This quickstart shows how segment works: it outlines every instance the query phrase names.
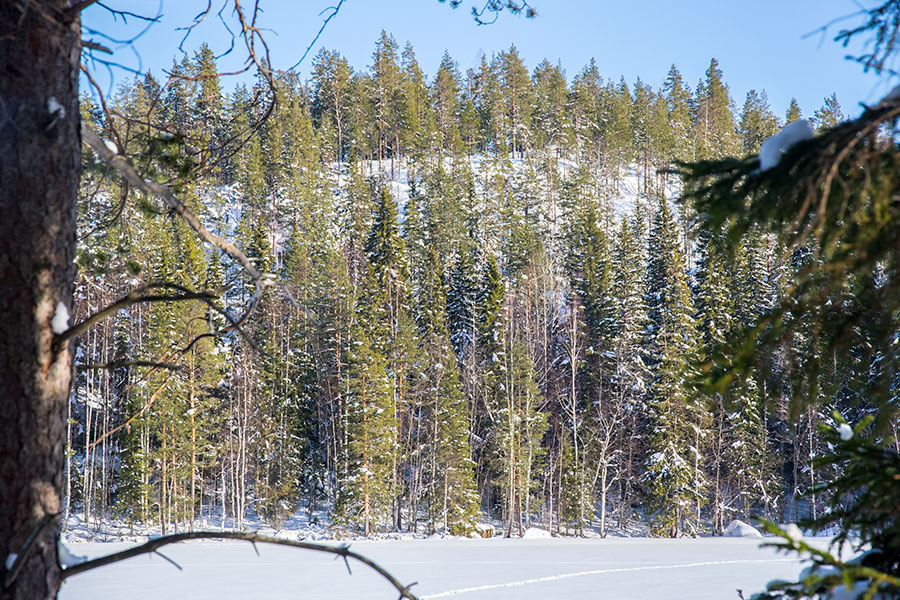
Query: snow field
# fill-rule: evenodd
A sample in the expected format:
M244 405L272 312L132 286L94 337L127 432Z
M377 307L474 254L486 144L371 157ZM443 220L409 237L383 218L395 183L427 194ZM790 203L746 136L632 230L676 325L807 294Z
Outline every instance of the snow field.
M556 538L552 539L447 539L363 541L352 543L352 548L382 565L403 583L419 582L411 589L423 600L443 598L532 600L548 598L630 600L667 599L718 600L738 598L738 588L747 596L762 589L771 578L795 579L800 569L799 561L759 546L760 540L737 538L708 538L675 540L636 538L580 539ZM162 548L162 552L184 568L180 572L159 556L143 556L71 578L63 587L62 600L182 598L220 600L316 598L320 599L397 598L395 589L364 565L351 562L352 576L341 561L328 555L281 547L259 545L259 558L250 544L234 542L198 542ZM69 543L72 553L95 556L123 549L131 544Z

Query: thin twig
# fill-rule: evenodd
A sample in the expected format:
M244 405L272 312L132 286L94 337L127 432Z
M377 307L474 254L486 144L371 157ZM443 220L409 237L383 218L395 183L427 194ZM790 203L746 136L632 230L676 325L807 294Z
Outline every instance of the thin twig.
M32 530L19 551L15 560L9 569L3 581L3 588L8 589L14 582L25 561L30 550L40 535L60 513L46 513Z
M59 334L56 338L56 343L61 344L85 331L100 321L114 314L120 310L139 303L160 302L174 302L198 300L203 301L215 308L212 302L218 296L214 293L209 291L197 292L192 292L174 284L162 283L152 283L141 287L129 293L124 297L93 314ZM161 289L173 289L180 290L178 294L145 294L146 290Z
M320 12L320 16L327 11L331 11L327 18L326 17L316 35L310 43L299 60L288 71L292 71L295 69L302 63L309 53L322 34L331 19L336 16L345 0L340 0L336 6L329 7Z

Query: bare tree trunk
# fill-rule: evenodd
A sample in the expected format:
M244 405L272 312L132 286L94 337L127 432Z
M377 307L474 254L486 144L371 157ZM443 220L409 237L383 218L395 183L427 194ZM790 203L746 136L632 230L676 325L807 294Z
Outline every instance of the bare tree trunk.
M51 521L28 550L22 545L45 515L60 514L66 434L66 411L72 376L69 343L57 343L50 322L56 314L58 332L64 325L61 318L72 312L75 239L75 211L80 169L80 149L77 75L80 51L80 22L77 14L69 15L69 3L64 0L36 0L28 3L0 2L0 179L0 573L5 579L9 554L22 555L22 568L8 589L0 587L0 599L27 598L36 600L55 598L61 582L57 557L58 520Z

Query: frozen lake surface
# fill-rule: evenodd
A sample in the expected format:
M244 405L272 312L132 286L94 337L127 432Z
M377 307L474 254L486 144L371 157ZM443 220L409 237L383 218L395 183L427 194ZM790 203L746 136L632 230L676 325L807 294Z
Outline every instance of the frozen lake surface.
M364 541L352 543L352 549L376 561L404 583L419 582L412 589L420 598L499 599L531 600L548 598L629 600L652 599L737 600L739 588L746 597L763 589L768 580L797 578L799 562L768 548L759 549L760 539L710 538L676 540L633 538L584 539L556 538L552 539L443 539ZM245 600L249 598L284 599L397 599L393 587L363 564L351 562L352 576L342 562L329 555L283 547L259 545L260 557L249 543L229 542L191 542L162 548L162 552L180 564L184 571L179 571L159 556L142 556L73 577L62 587L62 600L120 599L124 600L175 599ZM69 543L73 553L94 557L134 545L121 543Z

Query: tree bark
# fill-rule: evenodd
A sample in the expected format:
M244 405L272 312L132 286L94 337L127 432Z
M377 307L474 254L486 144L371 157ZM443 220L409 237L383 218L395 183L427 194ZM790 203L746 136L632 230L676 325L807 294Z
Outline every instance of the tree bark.
M0 575L6 580L8 555L23 555L22 568L10 586L0 586L0 598L55 599L61 582L56 547L60 526L56 518L43 529L26 554L22 546L45 515L60 514L66 430L65 416L72 375L72 362L67 343L57 344L50 324L61 302L71 314L74 273L76 199L80 174L78 71L80 52L80 18L71 12L68 0L0 1Z

